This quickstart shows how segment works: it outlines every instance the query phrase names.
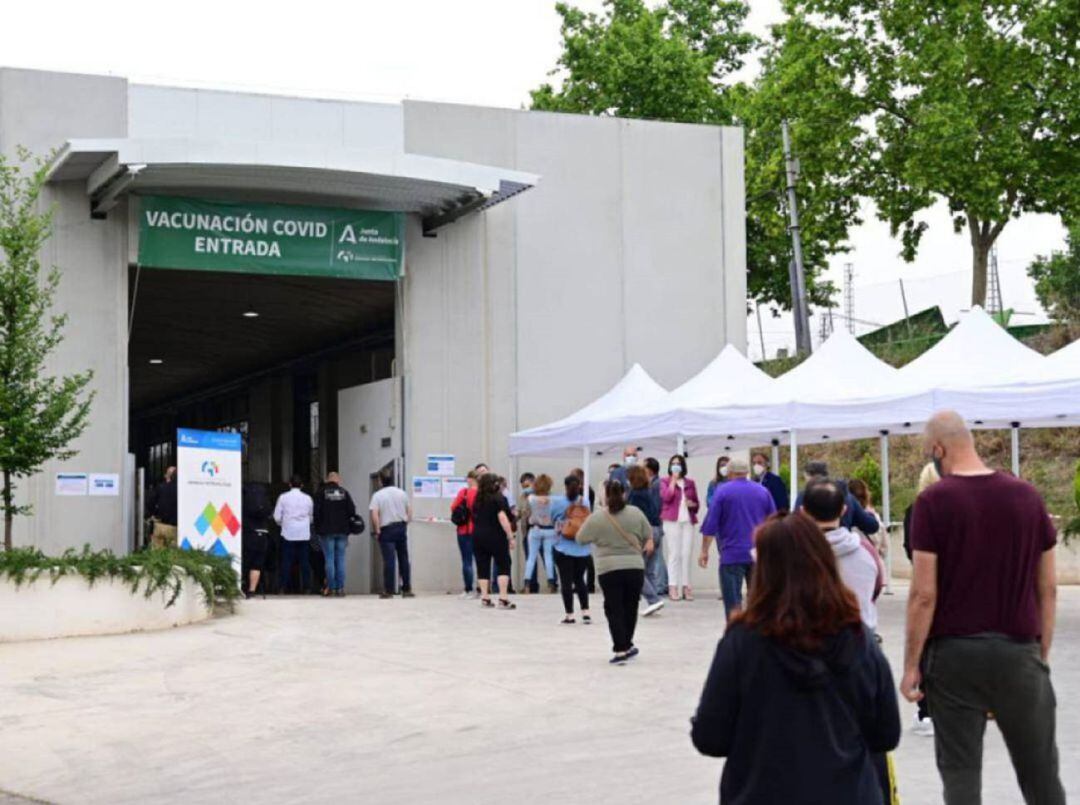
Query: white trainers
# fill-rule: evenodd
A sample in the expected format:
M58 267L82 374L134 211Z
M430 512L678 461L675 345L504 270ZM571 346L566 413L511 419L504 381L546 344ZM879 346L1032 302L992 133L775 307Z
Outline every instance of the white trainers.
M933 722L931 718L922 718L916 713L913 726L911 731L915 735L923 737L934 737L934 732Z
M471 599L475 597L473 592L469 591L468 592L464 592L457 597L462 600L466 600Z
M653 615L665 606L665 600L661 599L643 609L643 617L647 617Z

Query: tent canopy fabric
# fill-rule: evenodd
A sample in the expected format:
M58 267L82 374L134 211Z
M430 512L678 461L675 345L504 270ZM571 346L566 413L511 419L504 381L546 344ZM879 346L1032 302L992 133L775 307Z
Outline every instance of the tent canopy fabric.
M629 445L673 447L680 436L689 454L712 454L774 442L788 443L794 431L800 444L917 433L936 410L957 409L975 428L1006 428L1016 424L1028 427L1080 424L1080 340L1047 358L1016 340L981 309L975 307L938 344L900 370L882 362L847 332L837 332L806 360L777 379L769 378L730 345L692 378L668 394L637 364L610 392L564 420L512 435L511 454L579 454L583 446L599 454Z

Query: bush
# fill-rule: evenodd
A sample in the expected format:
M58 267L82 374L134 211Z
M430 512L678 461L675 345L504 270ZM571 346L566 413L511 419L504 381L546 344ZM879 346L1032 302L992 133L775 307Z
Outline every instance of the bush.
M170 595L165 606L173 606L180 593L185 579L191 579L200 586L210 606L222 601L231 605L239 595L239 580L230 558L213 555L203 551L173 549L145 551L119 557L108 550L94 551L86 544L80 552L70 548L58 557L51 557L30 546L0 553L0 578L7 578L18 586L35 581L46 574L54 584L63 575L81 575L91 586L100 578L118 579L128 585L133 595L141 589L147 599L159 591Z
M870 492L871 499L875 506L880 505L882 498L882 489L881 466L870 453L866 453L850 474L850 478L856 478L863 481L867 486Z

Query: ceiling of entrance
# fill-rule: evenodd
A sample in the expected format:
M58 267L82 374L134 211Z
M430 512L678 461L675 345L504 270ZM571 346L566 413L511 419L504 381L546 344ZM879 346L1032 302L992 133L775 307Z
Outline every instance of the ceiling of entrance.
M139 274L129 352L132 409L137 411L228 382L309 354L393 330L395 284L386 282L151 269L143 268ZM135 287L135 272L132 268L129 287Z

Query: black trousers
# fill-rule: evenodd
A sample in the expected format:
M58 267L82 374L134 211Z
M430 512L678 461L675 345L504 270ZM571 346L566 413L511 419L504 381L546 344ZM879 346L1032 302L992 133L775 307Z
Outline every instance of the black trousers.
M589 610L589 591L586 583L587 557L570 556L556 549L553 553L560 583L560 589L566 615L574 614L573 597L576 591L580 607L583 611Z
M622 653L632 648L638 613L638 605L644 581L644 569L625 569L606 572L599 575L598 580L604 595L604 609L613 642L613 652Z
M943 783L945 805L978 805L981 801L981 779L984 735L989 713L993 714L1007 746L1023 797L1029 805L1065 805L1065 795L1059 776L1059 760L1055 737L1056 701L1048 667L1041 659L1039 643L1014 641L1001 636L978 636L961 638L938 638L929 643L923 657L923 682L934 722L936 761Z

